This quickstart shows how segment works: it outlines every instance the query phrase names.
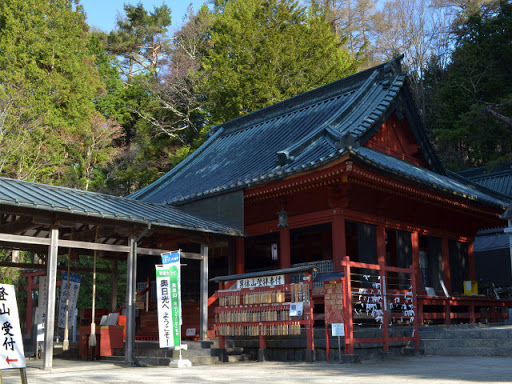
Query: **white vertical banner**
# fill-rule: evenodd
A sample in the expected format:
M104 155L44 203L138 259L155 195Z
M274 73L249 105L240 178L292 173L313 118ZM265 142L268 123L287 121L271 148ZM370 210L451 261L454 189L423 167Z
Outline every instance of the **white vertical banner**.
M0 369L25 368L26 366L24 354L22 337L20 328L18 310L15 293L14 285L0 284Z
M158 314L159 336L159 342L160 348L181 347L181 306L180 283L180 253L177 251L162 255L163 265L156 265L156 279L157 301Z
M68 315L68 328L70 328L73 322L73 318L78 298L78 296L81 280L81 276L72 274L70 274L69 283L69 292ZM65 323L66 303L68 292L68 278L67 273L63 273L62 281L60 291L60 299L58 305L59 308L58 325L59 328L65 328Z
M48 293L47 276L39 276L38 281L39 288L38 289L38 305L36 309L35 316L35 324L37 324L37 341L44 341L44 329L46 321L47 302L48 298Z

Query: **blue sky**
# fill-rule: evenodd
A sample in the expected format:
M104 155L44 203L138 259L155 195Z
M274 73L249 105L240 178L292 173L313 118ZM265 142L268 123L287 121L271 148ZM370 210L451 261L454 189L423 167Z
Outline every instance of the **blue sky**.
M163 3L167 4L170 8L172 12L172 25L170 30L173 31L183 24L183 17L185 16L188 5L192 4L193 10L197 11L206 0L117 0L80 0L87 16L87 23L92 27L96 27L107 32L111 31L115 26L118 14L123 15L123 3L136 5L141 1L147 11L152 11L154 6L159 6Z

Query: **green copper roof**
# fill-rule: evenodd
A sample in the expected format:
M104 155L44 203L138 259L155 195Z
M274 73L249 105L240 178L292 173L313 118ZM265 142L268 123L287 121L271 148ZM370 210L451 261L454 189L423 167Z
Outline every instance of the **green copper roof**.
M109 219L113 220L180 229L230 235L244 235L240 231L206 220L201 219L170 206L127 199L114 196L43 184L5 178L0 178L0 206L8 206L37 209L49 212L56 212Z
M325 165L342 156L350 147L362 149L359 155L374 162L383 161L383 167L394 172L408 173L413 182L442 179L441 186L463 198L474 196L484 204L501 205L497 199L484 197L485 193L479 191L469 192L462 181L449 183L445 170L428 139L410 92L406 75L400 68L400 58L327 85L225 123L212 129L210 138L196 151L172 170L154 183L129 196L134 199L176 205L277 180ZM394 110L405 116L430 170L422 168L410 168L406 162L394 163L390 156L378 157L364 152L364 147Z

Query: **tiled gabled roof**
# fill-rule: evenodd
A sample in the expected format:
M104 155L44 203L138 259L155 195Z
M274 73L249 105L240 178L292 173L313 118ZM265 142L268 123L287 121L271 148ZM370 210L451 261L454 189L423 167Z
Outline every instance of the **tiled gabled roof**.
M213 129L209 140L175 168L154 183L128 197L135 199L175 205L277 180L322 166L348 153L371 166L377 167L400 178L458 197L501 208L507 200L484 189L480 189L465 179L448 176L426 135L408 87L406 74L400 70L400 58L392 61L225 123ZM406 116L412 131L430 169L420 168L363 146L377 131L394 109L400 109Z
M416 184L421 185L425 188L439 192L443 194L455 195L461 198L497 207L504 210L510 202L510 198L493 193L493 191L475 186L468 180L456 175L445 176L407 162L403 161L366 147L361 147L356 149L350 148L348 151L352 157L357 159L372 167L406 181Z
M195 152L167 174L152 184L129 196L131 198L154 202L176 204L268 182L323 165L339 157L343 149L355 143L362 144L369 140L393 110L399 94L406 81L406 74L400 70L400 58L395 60L311 91L225 123L213 129L211 137ZM425 157L430 166L444 173L442 166L433 151L426 151ZM417 135L419 141L427 142L425 134L420 131Z
M461 175L480 185L512 198L512 163L504 165L493 171L489 171L488 167L482 167L466 170L459 173Z
M53 213L61 213L100 218L118 221L172 228L221 234L243 236L242 232L229 227L196 217L171 206L132 200L114 196L55 186L0 177L0 206L6 206L35 209Z

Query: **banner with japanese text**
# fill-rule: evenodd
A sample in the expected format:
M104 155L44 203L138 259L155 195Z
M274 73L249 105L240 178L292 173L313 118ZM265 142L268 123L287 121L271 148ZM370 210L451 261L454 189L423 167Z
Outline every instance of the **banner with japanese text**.
M156 279L157 301L158 314L159 336L159 342L160 348L164 348L177 347L181 346L181 306L180 283L180 251L162 255L163 265L156 265Z
M69 285L69 293L68 316L68 328L70 328L73 323L73 316L75 312L81 280L81 276L72 274L70 274ZM67 273L63 273L62 281L60 289L60 299L58 303L59 312L58 321L58 328L65 328L66 301L68 297L68 278Z
M18 310L15 293L14 285L0 284L0 369L21 368L25 368L26 366L23 347L23 343L19 320Z

